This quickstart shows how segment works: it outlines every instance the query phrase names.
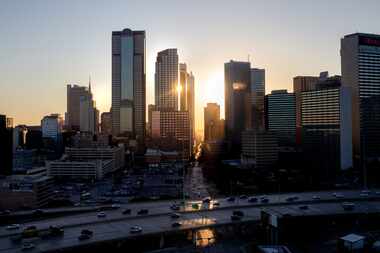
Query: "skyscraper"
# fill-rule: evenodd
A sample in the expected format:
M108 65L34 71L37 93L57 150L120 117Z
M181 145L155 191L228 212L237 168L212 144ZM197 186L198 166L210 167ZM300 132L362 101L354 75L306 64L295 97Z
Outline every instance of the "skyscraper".
M180 79L179 83L180 101L180 110L183 111L187 111L188 109L187 95L188 91L187 80L188 75L187 71L187 67L185 63L180 63L179 66L179 79Z
M171 48L173 49L168 49L158 52L158 53L155 65L155 103L159 110L178 110L178 58L177 49Z
M252 125L253 129L264 129L264 111L265 89L265 69L253 68L251 70L251 82L252 116Z
M112 116L111 112L103 112L101 115L101 133L105 135L111 135L112 133Z
M380 151L379 147L380 139L380 121L379 112L374 108L380 108L380 35L370 34L357 33L344 36L341 40L341 63L342 85L350 88L352 92L352 121L353 147L354 157L363 161L370 158L376 158L380 157ZM372 129L378 129L373 132Z
M207 103L207 105L204 109L204 142L211 141L221 140L221 139L223 135L223 129L220 129L224 126L223 125L220 119L220 106L216 103Z
M75 85L68 84L67 87L67 110L65 122L67 129L75 131L80 131L80 106L81 100L85 99L88 100L92 100L92 98L91 91L87 87Z
M296 118L295 97L293 93L288 93L287 90L275 90L266 96L266 126L267 130L277 133L280 146L292 146L295 144L296 124Z
M305 160L308 162L308 169L310 173L313 184L334 184L339 171L353 167L352 152L352 126L351 96L349 87L330 87L326 86L325 88L312 91L302 92L301 96L302 102L302 148Z
M252 124L251 119L252 115L251 96L251 79L250 62L238 62L232 60L224 65L225 85L225 114L226 136L227 140L231 146L232 150L239 154L241 144L241 135L243 130L251 128Z
M125 29L122 31L116 31L112 32L112 131L114 135L124 135L136 139L141 147L145 138L145 119L146 115L145 102L146 91L145 46L145 31L133 31L129 29Z
M315 76L297 76L293 78L293 91L295 96L296 116L296 142L297 144L301 144L302 131L301 120L301 93L305 91L308 91L315 90L316 86L316 84L319 80L319 77Z

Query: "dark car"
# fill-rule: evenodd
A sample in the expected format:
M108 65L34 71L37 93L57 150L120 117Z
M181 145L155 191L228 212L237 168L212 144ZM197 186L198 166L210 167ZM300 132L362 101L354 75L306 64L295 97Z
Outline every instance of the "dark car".
M131 209L126 209L121 213L124 215L130 215L131 213Z
M247 199L249 197L245 195L241 195L239 198L242 200Z
M145 215L149 213L148 209L142 209L138 211L137 214L140 215Z
M234 221L240 221L242 217L240 216L235 215L231 215L231 220Z
M176 219L180 218L182 216L180 214L176 213L172 213L170 216L171 218Z
M85 240L92 238L91 237L91 236L87 234L81 234L78 238L78 240L82 240L80 241Z
M229 197L228 196L227 201L231 202L235 201L235 197Z
M256 197L252 197L248 199L248 202L252 203L256 203L258 200Z
M93 231L87 229L83 229L81 232L81 234L83 234L91 236L93 235Z
M244 213L243 212L239 210L235 210L234 212L233 210L233 215L240 216L240 217L244 216Z
M37 209L33 211L33 214L36 215L40 215L44 214L44 211L40 209Z
M302 210L307 210L309 207L306 205L302 205L304 206L299 206L299 209Z

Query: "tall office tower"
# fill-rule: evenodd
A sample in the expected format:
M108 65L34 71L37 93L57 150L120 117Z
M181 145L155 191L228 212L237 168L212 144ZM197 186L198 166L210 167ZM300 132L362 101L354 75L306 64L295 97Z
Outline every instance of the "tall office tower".
M178 110L178 58L177 49L166 49L158 53L155 66L155 103L159 110Z
M316 86L316 84L319 80L319 77L315 76L297 76L293 78L293 91L295 96L296 110L296 142L299 146L300 145L302 140L302 134L301 115L301 93L305 91L308 91L315 90Z
M6 116L4 115L0 115L0 175L7 175L11 174L12 168L12 129L7 129L6 124Z
M344 36L341 40L341 62L342 84L344 86L350 87L352 91L352 120L353 146L354 156L356 161L364 161L370 158L378 158L380 155L380 150L379 146L380 140L380 120L379 111L376 111L376 108L380 108L380 35L357 33Z
M252 113L252 124L253 129L259 129L263 130L265 126L264 121L264 117L265 111L264 113L265 88L265 69L252 68L251 71L251 79Z
M349 87L330 87L326 86L325 88L312 91L302 92L301 96L302 104L302 145L305 157L316 182L328 182L333 183L338 171L350 168L353 164L352 155L352 126L351 95Z
M80 107L81 99L83 100L84 98L88 100L92 100L92 95L90 90L91 89L83 86L73 85L68 84L70 85L67 85L67 112L65 115L65 124L67 128L67 129L75 131L80 131Z
M23 125L19 125L14 128L13 129L12 141L13 143L13 152L18 148L24 148L26 143L26 136L28 131L27 126Z
M295 97L294 93L288 93L287 90L274 90L266 96L266 104L265 108L266 120L266 126L267 130L274 132L278 134L278 140L280 146L295 146L296 128L296 106Z
M137 140L140 149L144 146L145 132L146 110L146 92L145 43L145 31L133 31L129 29L125 29L122 31L114 31L112 34L112 119L112 131L114 135L121 135L128 136Z
M251 87L250 85L251 81L250 62L238 62L232 60L224 65L225 85L225 114L226 134L226 138L230 146L230 150L236 153L240 153L241 145L241 135L243 131L252 127L251 120L252 115L251 96Z
M103 112L101 115L101 133L105 135L111 135L112 133L112 116L111 112Z
M89 99L89 97L81 96L80 99L80 131L83 132L89 132L93 134L97 134L98 132L98 117L99 111L96 109L94 101L92 99L92 95Z
M42 137L45 138L50 138L57 142L60 134L61 134L63 126L63 121L62 117L58 114L50 114L52 115L44 116L44 117L41 121Z
M188 75L187 71L187 67L185 63L180 63L179 66L179 84L180 102L180 110L183 111L187 111L188 109L187 95L188 93L187 79Z
M195 137L195 80L194 76L192 72L191 72L187 74L187 108L189 113L190 123L191 142L191 146L193 146Z
M220 119L220 106L216 103L207 103L207 105L204 109L204 142L211 141L221 140L223 134L222 127L223 125Z
M190 126L189 115L187 111L152 111L152 137L161 149L166 150L174 150L179 151L184 159L189 159L191 152L191 141Z

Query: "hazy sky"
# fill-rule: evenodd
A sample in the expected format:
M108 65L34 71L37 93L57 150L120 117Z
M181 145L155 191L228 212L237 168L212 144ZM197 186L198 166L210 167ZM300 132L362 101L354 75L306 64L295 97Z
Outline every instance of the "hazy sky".
M73 83L87 86L89 74L91 76L96 103L101 111L109 110L111 103L111 31L126 28L146 30L147 60L147 103L154 103L154 63L157 52L164 49L174 47L178 48L181 62L186 62L196 78L196 104L197 128L201 128L203 113L203 106L208 102L217 102L224 106L223 64L231 59L247 60L249 54L252 66L266 69L266 93L274 89L292 89L292 77L298 75L315 75L324 70L328 70L332 74L340 74L340 63L339 48L340 38L345 34L357 32L380 33L380 0L292 0L260 0L190 0L186 1L154 0L44 0L0 0L0 113L14 118L17 124L39 124L42 117L53 112L64 113L66 109L66 83Z

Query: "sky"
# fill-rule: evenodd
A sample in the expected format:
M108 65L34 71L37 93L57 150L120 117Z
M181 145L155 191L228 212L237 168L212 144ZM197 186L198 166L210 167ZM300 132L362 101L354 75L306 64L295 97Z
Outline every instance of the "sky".
M266 68L266 94L275 89L285 89L292 90L292 77L299 75L316 75L326 70L333 74L340 74L340 40L344 35L357 32L380 33L380 1L376 0L265 0L194 0L188 1L163 0L0 0L0 113L14 118L16 124L39 124L42 117L51 113L64 113L66 109L66 85L70 83L86 85L91 74L92 88L98 109L102 112L108 111L111 105L111 31L126 29L146 30L147 103L154 103L154 66L157 52L169 48L178 48L180 62L185 62L195 76L196 104L196 129L201 129L203 124L203 108L207 102L218 102L221 106L222 117L224 117L224 63L232 59L247 61L249 56L252 67Z

